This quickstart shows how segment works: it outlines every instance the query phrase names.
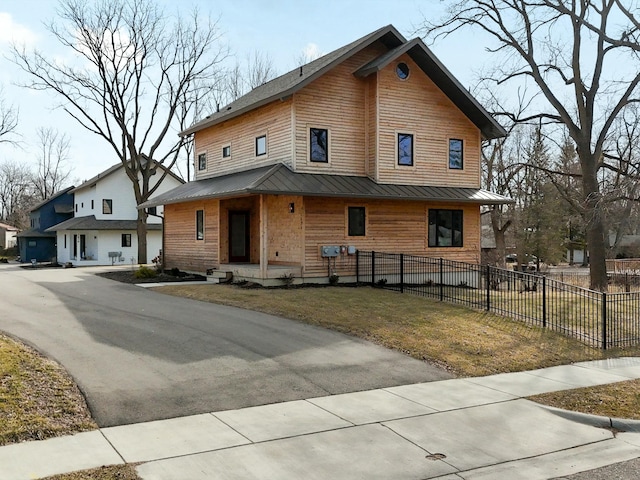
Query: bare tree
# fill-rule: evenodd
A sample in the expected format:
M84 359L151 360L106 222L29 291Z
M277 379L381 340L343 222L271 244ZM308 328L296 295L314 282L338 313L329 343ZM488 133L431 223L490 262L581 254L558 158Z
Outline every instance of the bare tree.
M216 75L220 63L226 57L226 50L220 43L220 35L216 23L196 10L186 19L180 16L167 16L157 3L150 0L107 0L99 2L86 2L82 0L62 0L59 9L59 23L51 22L47 27L60 44L75 54L78 60L75 64L67 64L45 56L38 51L28 52L13 47L13 61L32 76L26 86L33 89L54 91L60 97L61 105L82 127L104 139L112 148L131 181L137 203L143 203L155 192L177 160L187 140L174 135L181 124L181 116L192 115L193 107L206 91L199 88ZM147 262L147 212L139 209L137 221L138 245L138 262Z
M254 50L251 54L247 56L246 69L246 80L245 82L249 90L253 89L266 83L276 77L276 70L272 58L266 53L256 50Z
M37 164L34 178L35 192L41 200L46 200L56 192L64 187L68 181L71 173L67 165L70 149L70 140L66 134L60 134L56 129L40 127L37 132L38 143Z
M30 209L36 201L32 192L33 179L32 174L27 164L15 161L6 161L0 164L0 219L14 225L22 230L29 227L29 221L28 213Z
M607 290L605 231L602 203L603 199L598 180L598 173L603 167L607 138L616 119L627 106L639 101L637 88L640 81L640 45L638 41L640 25L634 14L621 0L583 0L579 1L549 0L460 0L451 2L445 19L437 24L425 22L423 32L434 39L468 27L482 30L497 43L490 51L506 54L491 80L500 85L529 79L535 84L544 102L533 103L531 113L516 120L523 121L535 119L564 125L576 146L580 166L582 193L581 206L587 221L586 234L590 256L591 287L603 291ZM616 66L615 73L607 77L608 66ZM622 58L626 67L624 72L618 67Z
M5 143L15 143L15 138L11 135L14 134L18 123L18 110L12 105L8 104L4 96L2 89L0 87L0 144Z

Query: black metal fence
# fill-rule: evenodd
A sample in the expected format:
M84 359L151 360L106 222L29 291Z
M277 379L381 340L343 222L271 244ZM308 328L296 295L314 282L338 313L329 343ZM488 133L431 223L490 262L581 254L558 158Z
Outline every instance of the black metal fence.
M622 293L602 293L549 278L541 274L520 272L442 259L401 254L358 251L356 259L357 282L405 293L410 293L492 312L556 331L577 339L588 345L605 349L613 347L627 347L640 345L640 292Z

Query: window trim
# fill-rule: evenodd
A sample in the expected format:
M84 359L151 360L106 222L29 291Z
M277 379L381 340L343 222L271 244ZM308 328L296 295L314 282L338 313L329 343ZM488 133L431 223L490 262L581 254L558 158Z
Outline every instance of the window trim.
M331 154L331 136L330 129L325 127L313 127L309 126L307 130L307 159L308 163L316 164L330 164ZM312 160L312 146L311 144L313 136L312 135L312 130L326 131L326 160Z
M208 152L204 151L198 153L196 159L196 165L198 172L205 171L206 171L207 167L207 153ZM204 162L202 162L202 159L204 159Z
M464 170L464 140L459 138L449 138L448 153L448 163L449 169L454 170ZM460 167L452 166L451 156L452 148L452 142L459 142L460 146Z
M195 211L195 239L198 241L203 241L205 236L204 212L203 208Z
M132 234L122 233L121 236L121 247L126 248L130 248L132 245Z
M346 231L347 237L366 237L368 228L367 223L367 217L366 206L362 205L348 205L346 208L346 215L347 219L346 224ZM362 233L352 233L351 222L351 210L361 210L364 216L362 225L363 229Z
M222 146L222 158L225 159L230 159L232 155L231 152L231 145L229 144L227 144ZM225 153L228 152L228 153L226 156Z
M428 211L427 231L428 241L428 248L460 248L464 247L464 213L463 209L431 208ZM449 245L443 245L439 244L438 239L440 238L437 234L438 225L437 220L439 212L450 212L451 214L452 231L451 244ZM455 245L453 232L454 214L459 214L460 236L460 243ZM435 224L436 234L431 236L431 225L432 211L436 220Z
M415 157L415 138L416 136L414 132L402 131L396 131L395 140L395 147L396 155L395 168L415 168L416 164ZM400 135L405 136L411 136L411 163L409 164L400 163Z
M396 64L395 71L396 75L400 81L407 81L410 76L411 72L411 70L409 66L406 62L402 61L401 61ZM402 66L406 67L406 73L402 70L405 70L400 66Z
M102 214L105 215L112 215L113 213L113 199L104 199L103 197L102 202ZM105 208L106 205L110 206L108 207L109 211L107 212Z
M255 149L255 156L258 157L264 157L268 156L268 144L267 135L266 133L255 137L254 145ZM260 139L261 139L264 138L264 153L258 153L258 143Z

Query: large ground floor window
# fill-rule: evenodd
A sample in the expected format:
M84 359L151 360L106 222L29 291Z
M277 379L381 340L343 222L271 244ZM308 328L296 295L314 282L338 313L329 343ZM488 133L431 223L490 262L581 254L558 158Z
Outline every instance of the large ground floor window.
M429 220L428 243L429 247L463 247L463 210L429 209Z

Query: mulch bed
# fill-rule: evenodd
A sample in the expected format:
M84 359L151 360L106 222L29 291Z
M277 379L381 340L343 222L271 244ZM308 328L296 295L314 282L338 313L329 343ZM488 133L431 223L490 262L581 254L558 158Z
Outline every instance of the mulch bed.
M200 275L188 274L184 272L180 272L176 275L164 272L162 273L158 273L155 277L147 278L136 278L133 270L118 270L116 271L97 273L97 275L113 280L125 283L137 284L140 283L157 283L174 282L197 281L206 281L206 277Z

